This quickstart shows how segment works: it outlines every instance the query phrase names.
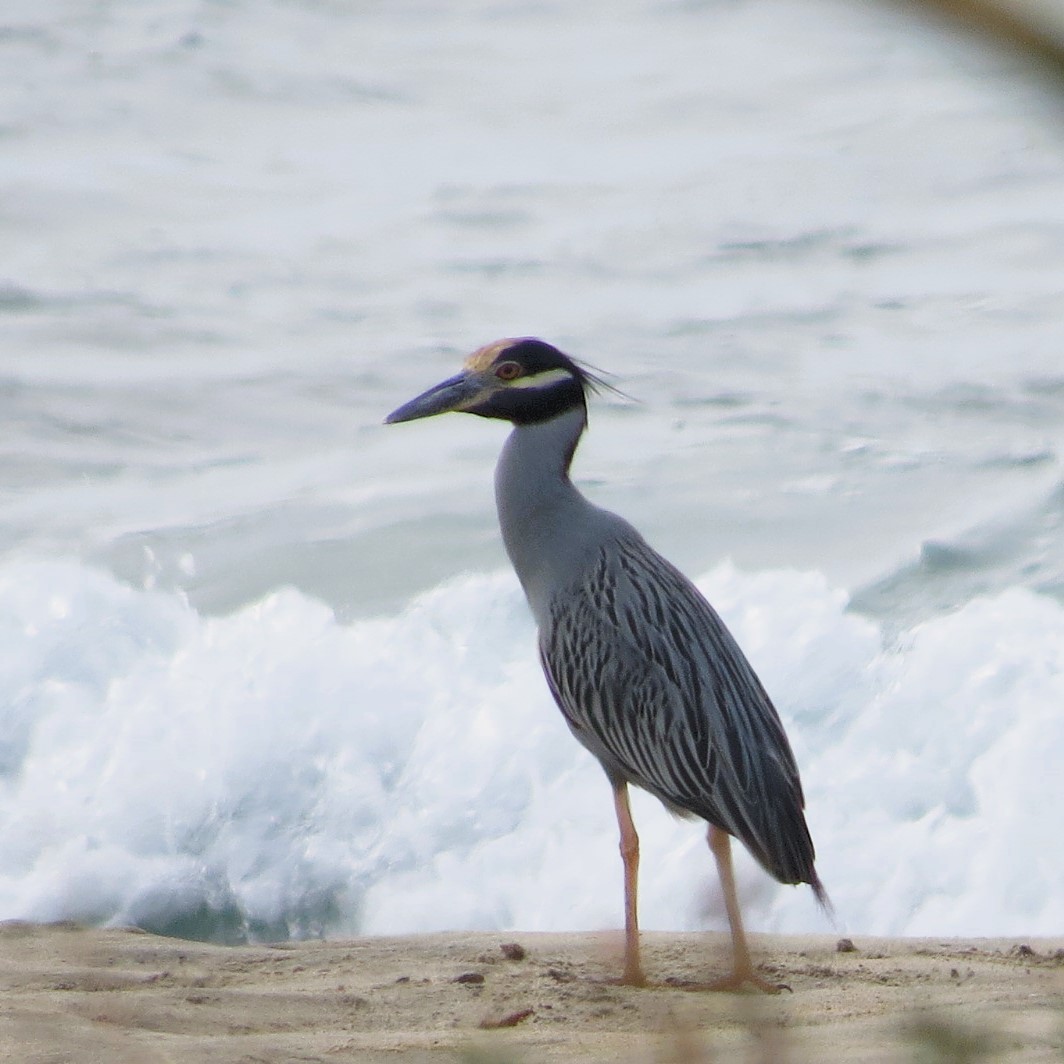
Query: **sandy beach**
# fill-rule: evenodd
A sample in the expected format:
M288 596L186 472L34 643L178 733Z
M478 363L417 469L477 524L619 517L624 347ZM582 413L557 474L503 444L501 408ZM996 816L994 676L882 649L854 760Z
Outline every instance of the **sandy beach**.
M142 932L17 923L0 924L0 1058L25 1064L198 1062L383 1061L549 1062L572 1060L614 1062L967 1060L1060 1061L1064 1052L1064 939L855 939L850 943L825 936L754 936L761 971L785 988L777 996L717 994L698 989L698 983L722 972L728 943L722 935L652 933L645 936L649 989L615 986L618 940L614 935L461 933L227 947L156 937Z

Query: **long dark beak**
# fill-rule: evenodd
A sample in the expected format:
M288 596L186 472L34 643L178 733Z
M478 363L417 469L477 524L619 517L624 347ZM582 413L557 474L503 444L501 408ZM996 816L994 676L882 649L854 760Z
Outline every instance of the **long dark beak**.
M479 394L482 386L475 376L467 373L462 373L440 383L396 409L385 418L385 424L405 422L446 412L464 409L465 404Z

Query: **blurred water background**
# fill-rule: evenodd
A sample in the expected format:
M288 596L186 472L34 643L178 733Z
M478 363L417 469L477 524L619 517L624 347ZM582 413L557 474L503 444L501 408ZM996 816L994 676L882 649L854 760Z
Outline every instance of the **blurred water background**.
M498 540L490 473L505 427L459 416L385 430L380 418L496 336L536 334L604 370L638 401L598 400L574 473L593 500L621 512L706 589L739 635L784 715L801 761L822 873L845 929L889 933L1060 933L1064 850L1056 836L1064 745L1064 132L1060 101L1016 59L882 8L817 0L344 2L338 0L7 2L0 36L0 916L124 923L218 939L463 927L542 929L619 926L621 890L611 803L602 773L568 736L537 672L532 626ZM644 834L646 927L723 926L702 835L642 800L635 811ZM739 870L755 929L826 929L808 893L774 885L748 861Z

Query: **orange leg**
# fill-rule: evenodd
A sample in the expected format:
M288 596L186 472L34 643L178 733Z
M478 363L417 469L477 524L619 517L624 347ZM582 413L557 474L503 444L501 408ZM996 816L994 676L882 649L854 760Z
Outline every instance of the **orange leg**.
M630 810L627 785L623 783L614 789L614 801L620 834L620 852L624 869L625 909L625 963L622 981L623 985L646 986L646 981L641 967L637 909L637 897L639 854L639 841Z
M716 862L731 932L733 947L733 970L731 975L713 984L710 989L729 991L741 990L745 985L751 985L765 992L778 993L780 988L757 975L753 966L743 928L733 873L730 842L731 836L726 832L710 824L708 831L708 843Z

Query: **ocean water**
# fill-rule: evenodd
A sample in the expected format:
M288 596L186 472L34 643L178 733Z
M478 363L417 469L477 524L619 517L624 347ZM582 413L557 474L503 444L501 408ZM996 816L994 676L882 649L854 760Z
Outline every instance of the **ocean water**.
M1064 790L1064 137L1060 98L1020 62L884 8L810 0L379 3L8 2L0 30L0 918L79 919L223 940L456 928L577 930L621 925L621 878L611 800L602 772L568 734L538 672L532 623L497 538L490 471L506 427L456 416L385 429L383 414L453 370L466 351L500 335L538 334L604 370L632 398L599 398L573 472L588 495L628 517L700 584L739 637L783 715L803 771L811 827L840 930L900 934L1059 934L1064 923L1064 854L1056 818ZM649 929L725 926L703 832L638 795L633 805L643 839L642 918ZM829 931L808 890L775 885L744 854L737 870L751 928Z

